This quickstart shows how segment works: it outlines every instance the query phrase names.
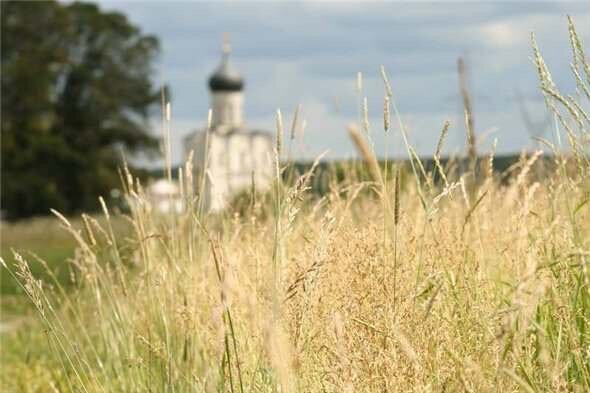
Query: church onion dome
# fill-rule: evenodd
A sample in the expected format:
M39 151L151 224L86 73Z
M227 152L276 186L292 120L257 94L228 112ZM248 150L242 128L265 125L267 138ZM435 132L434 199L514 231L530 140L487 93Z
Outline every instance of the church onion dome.
M209 86L212 91L228 91L226 92L242 91L244 83L242 78L236 69L232 65L229 60L229 53L224 53L223 59L221 64L211 76L209 79Z

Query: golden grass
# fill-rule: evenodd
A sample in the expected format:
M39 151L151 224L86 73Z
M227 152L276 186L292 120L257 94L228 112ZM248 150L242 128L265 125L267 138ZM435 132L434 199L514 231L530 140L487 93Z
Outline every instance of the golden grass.
M120 391L325 392L357 392L458 391L485 392L588 391L590 387L590 271L590 224L588 162L581 142L571 141L576 170L567 169L568 154L556 156L556 169L539 182L531 180L531 168L541 153L524 155L507 182L502 182L488 169L486 177L465 185L464 177L446 173L438 161L437 170L445 182L436 182L406 145L412 161L411 174L394 167L392 178L382 173L368 144L356 128L353 134L374 180L379 183L377 195L363 191L371 185L349 176L318 200L307 194L314 167L288 187L279 180L283 169L277 159L277 181L272 191L241 214L231 210L214 217L194 208L180 215L161 216L154 212L137 181L128 173L125 187L132 211L127 218L135 233L123 248L111 227L112 215L104 204L105 224L89 223L80 231L63 218L63 226L79 243L74 262L84 281L77 292L65 296L33 277L19 254L16 277L35 305L47 338L47 352L26 364L17 362L2 372L5 390L108 392ZM195 201L190 170L185 170L184 189L188 207ZM406 137L385 70L381 70L405 141ZM34 329L19 335L23 349L36 334ZM277 114L277 136L283 133L281 112ZM276 155L281 156L282 140L278 137ZM32 373L46 384L30 380ZM582 128L569 134L588 132Z

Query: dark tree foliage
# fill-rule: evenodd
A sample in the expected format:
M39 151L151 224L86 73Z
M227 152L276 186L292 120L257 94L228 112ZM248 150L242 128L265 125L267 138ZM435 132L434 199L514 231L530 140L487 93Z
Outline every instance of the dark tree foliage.
M62 4L54 2L9 2L1 1L1 84L2 92L1 115L1 207L9 219L47 213L51 207L67 213L96 208L98 195L105 195L120 182L117 170L121 162L121 149L131 153L158 145L148 132L148 116L160 99L151 80L153 62L159 50L159 43L155 37L143 34L120 13L101 11L95 4L81 3Z

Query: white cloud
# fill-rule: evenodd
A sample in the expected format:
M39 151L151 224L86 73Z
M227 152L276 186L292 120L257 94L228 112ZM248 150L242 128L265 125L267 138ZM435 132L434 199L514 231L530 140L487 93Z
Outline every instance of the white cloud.
M526 35L516 26L512 24L504 22L493 22L483 25L481 29L485 40L495 47L503 48L519 46L525 40Z

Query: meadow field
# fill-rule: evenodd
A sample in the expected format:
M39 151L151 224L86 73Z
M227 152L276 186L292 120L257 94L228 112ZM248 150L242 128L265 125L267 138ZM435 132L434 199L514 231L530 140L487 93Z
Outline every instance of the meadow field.
M124 168L125 189L131 212L116 215L105 202L101 219L86 216L73 222L54 211L60 228L50 246L58 262L67 254L74 282L59 278L62 271L39 278L38 261L20 244L5 227L2 242L3 292L25 293L37 316L2 337L1 391L12 392L446 392L590 392L590 198L589 117L584 109L590 100L590 67L574 27L570 22L573 74L580 93L576 97L561 95L533 40L533 54L548 109L555 119L556 140L539 140L540 150L523 154L515 164L500 172L494 170L494 150L467 159L468 165L456 165L462 158L441 161L440 153L449 127L442 125L440 139L432 158L434 166L424 166L411 147L384 70L385 99L383 132L402 134L410 160L404 164L390 160L381 166L373 153L370 135L353 124L349 130L363 160L343 165L339 177L326 172L328 188L322 197L310 192L318 164L314 163L303 173L284 175L289 165L280 158L289 138L278 112L274 186L268 193L257 192L255 185L227 210L217 214L204 213L199 197L201 189L190 159L179 173L186 212L167 216L155 212L137 179Z

